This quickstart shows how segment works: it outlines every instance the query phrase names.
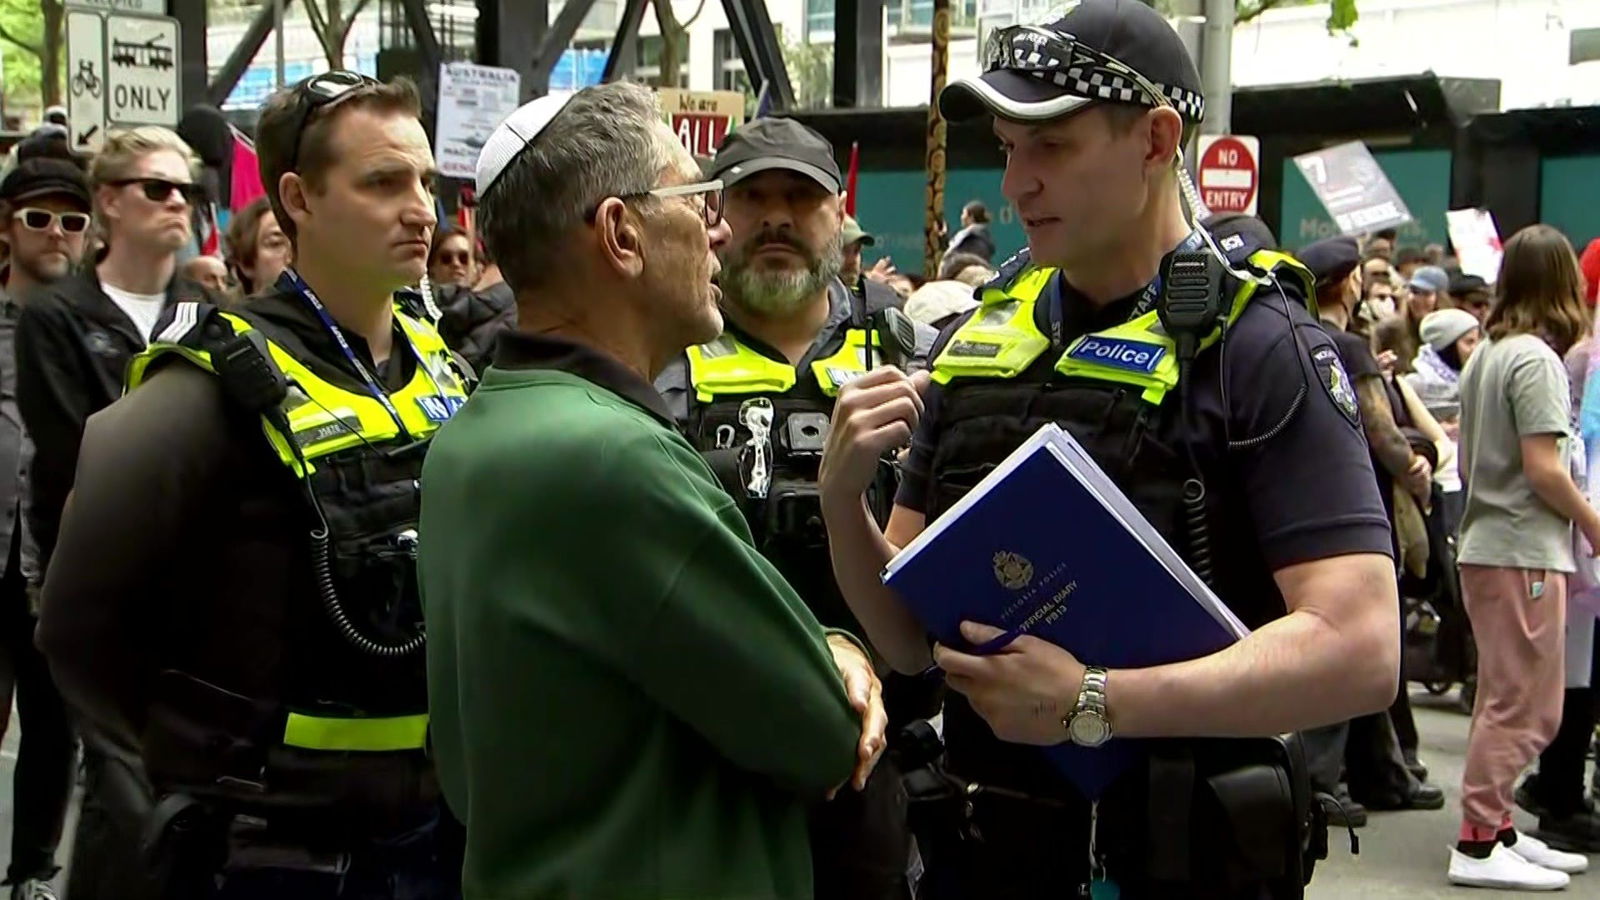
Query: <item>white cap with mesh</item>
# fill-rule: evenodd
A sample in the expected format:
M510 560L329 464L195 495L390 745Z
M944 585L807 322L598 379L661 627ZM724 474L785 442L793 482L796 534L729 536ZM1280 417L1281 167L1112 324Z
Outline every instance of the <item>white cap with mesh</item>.
M513 112L495 128L481 151L477 162L475 183L477 196L481 199L513 160L532 143L565 106L570 98L571 94L543 96L523 105Z

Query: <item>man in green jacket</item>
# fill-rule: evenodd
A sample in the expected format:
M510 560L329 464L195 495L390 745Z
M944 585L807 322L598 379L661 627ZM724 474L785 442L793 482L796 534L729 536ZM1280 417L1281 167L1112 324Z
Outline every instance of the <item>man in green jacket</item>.
M869 658L848 634L825 633L790 586L756 550L742 516L701 458L679 434L652 381L670 359L720 333L715 250L729 240L718 183L706 181L663 122L652 93L636 85L612 84L531 102L501 124L482 151L477 176L481 230L519 301L519 331L505 335L477 393L433 442L424 472L421 554L434 749L443 791L469 831L464 891L468 898L812 898L807 808L850 781L862 786L884 745L885 718Z

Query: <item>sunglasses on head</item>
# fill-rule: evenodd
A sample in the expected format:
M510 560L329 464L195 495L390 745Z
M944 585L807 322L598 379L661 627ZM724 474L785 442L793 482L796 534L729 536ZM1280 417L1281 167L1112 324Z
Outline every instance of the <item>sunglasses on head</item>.
M74 212L64 212L58 213L36 208L23 208L13 213L13 219L21 221L26 228L35 231L46 231L55 223L59 221L62 231L71 234L83 233L89 228L90 216L84 213Z
M347 97L352 90L363 86L382 84L378 80L359 73L345 70L332 70L303 80L293 88L293 95L297 107L293 141L288 159L287 171L297 171L298 156L304 131L308 123L317 110L335 105Z
M1153 82L1132 67L1110 55L1080 42L1072 35L1033 25L1014 25L993 29L985 43L982 60L984 73L1006 70L1047 81L1076 95L1094 100L1141 104L1154 107L1169 106L1196 123L1204 117L1204 97L1178 86L1168 86Z
M190 205L198 205L206 196L202 185L190 182L179 182L158 178L131 178L110 182L111 186L120 187L136 184L140 185L144 196L150 201L159 203L166 202L175 190L181 193L185 201Z

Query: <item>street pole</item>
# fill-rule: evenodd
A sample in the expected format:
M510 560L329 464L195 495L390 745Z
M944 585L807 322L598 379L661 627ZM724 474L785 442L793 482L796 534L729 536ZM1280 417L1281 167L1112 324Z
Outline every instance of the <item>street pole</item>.
M925 217L925 247L923 276L931 280L936 277L942 252L940 230L943 221L945 194L947 126L938 109L938 98L946 83L949 50L950 0L933 0L932 74L926 136L925 167L928 178Z
M1203 32L1201 58L1201 74L1206 104L1206 116L1200 131L1206 134L1228 134L1231 127L1231 56L1235 11L1235 0L1204 0L1205 23Z
M273 0L274 18L275 52L275 89L283 89L285 82L284 0Z

